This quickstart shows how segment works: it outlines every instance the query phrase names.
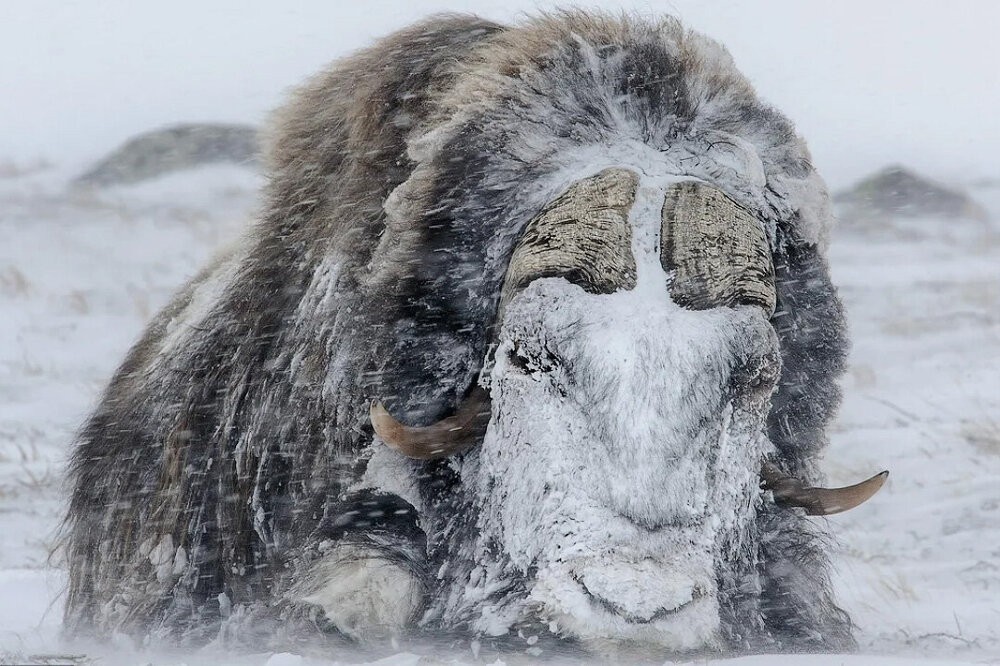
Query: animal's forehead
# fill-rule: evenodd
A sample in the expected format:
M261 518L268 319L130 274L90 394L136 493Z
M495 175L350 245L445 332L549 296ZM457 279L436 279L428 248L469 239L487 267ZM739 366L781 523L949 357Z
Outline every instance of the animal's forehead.
M701 135L688 138L665 148L657 149L644 142L631 139L609 144L593 144L570 149L563 155L564 165L544 180L541 186L547 190L546 196L553 196L570 184L608 168L620 168L632 171L637 175L639 183L637 203L646 197L655 205L661 205L667 188L673 184L691 180L703 182L719 190L751 211L760 219L768 222L767 231L772 240L775 211L765 196L767 182L761 157L752 145L738 137L717 132L706 132Z
M822 238L830 219L825 186L812 168L808 151L786 118L760 100L725 50L711 39L684 31L671 19L651 24L636 20L584 17L572 13L559 14L506 29L483 41L472 57L457 66L454 82L436 101L437 112L410 137L411 156L418 162L464 159L476 170L476 150L493 154L482 165L492 174L485 181L509 179L511 171L520 170L527 181L596 160L609 167L615 151L635 156L659 153L666 159L647 159L647 165L633 164L640 169L662 167L674 174L684 174L709 181L771 221L796 219L797 235L814 242ZM449 146L462 145L462 154L450 154Z
M627 212L631 254L635 264L636 278L634 284L611 293L592 293L559 277L535 280L514 299L501 324L506 338L522 338L572 356L586 356L594 361L592 369L599 377L631 372L635 363L686 369L693 373L712 369L712 376L727 372L735 358L767 353L773 343L769 324L752 308L714 308L696 311L679 306L671 297L670 285L673 275L661 260L664 200L675 185L692 179L672 174L662 155L647 156L637 153L630 163L646 163L646 170L629 169L636 175L635 196Z

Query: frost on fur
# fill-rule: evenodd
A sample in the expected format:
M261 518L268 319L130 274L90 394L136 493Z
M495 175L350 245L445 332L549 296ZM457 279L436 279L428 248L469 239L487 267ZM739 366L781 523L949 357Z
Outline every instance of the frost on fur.
M764 460L815 484L827 425L837 405L847 342L841 308L829 279L822 246L830 220L827 193L791 123L760 100L722 47L668 19L657 23L570 11L505 27L470 17L437 17L402 31L336 64L304 85L274 118L261 214L240 245L196 276L154 320L125 360L80 434L70 470L73 492L65 531L71 574L66 619L70 630L195 645L218 639L275 644L317 639L339 645L414 634L532 649L550 643L608 654L630 649L657 655L705 649L842 649L852 645L849 619L836 607L829 590L824 527L791 508L776 506L758 484ZM670 295L677 273L662 261L663 206L669 187L696 180L755 229L776 311L734 301L697 309L679 306ZM595 288L593 244L572 228L582 217L552 212L551 203L608 168L628 175L627 233L618 235L637 273L628 288ZM476 382L491 394L482 436L463 452L444 460L410 460L386 444L454 413ZM565 238L565 266L530 263L529 282L510 291L504 281L527 224L542 220L533 244ZM376 438L368 417L375 399L402 425ZM584 187L578 203L602 221L610 208Z
M336 546L308 571L292 591L293 600L320 607L329 621L347 636L360 641L382 640L403 635L423 602L423 582L404 566L383 557L379 551L344 544Z

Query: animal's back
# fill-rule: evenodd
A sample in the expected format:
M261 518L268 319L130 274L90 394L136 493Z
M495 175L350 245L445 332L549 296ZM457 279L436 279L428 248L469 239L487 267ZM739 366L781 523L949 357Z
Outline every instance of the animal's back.
M337 281L360 280L384 225L383 200L410 173L403 133L427 114L428 97L450 80L452 64L499 27L475 18L445 16L411 27L339 63L302 86L275 118L263 214L245 240L192 280L152 322L123 362L79 435L70 466L72 497L65 530L71 579L65 617L70 631L145 633L202 641L217 632L219 622L230 605L262 605L282 588L282 561L288 544L305 542L359 474L357 451L371 431L365 422L365 387L357 376L371 360L360 304L331 292ZM342 382L331 388L327 375L330 344L356 345L356 366L339 368Z

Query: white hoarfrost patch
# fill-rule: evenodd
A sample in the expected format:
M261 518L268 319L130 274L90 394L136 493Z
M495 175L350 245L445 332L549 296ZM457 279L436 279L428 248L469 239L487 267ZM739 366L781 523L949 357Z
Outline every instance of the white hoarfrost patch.
M372 549L350 545L340 545L332 548L312 567L303 581L299 583L293 593L300 601L320 607L328 619L346 634L361 641L383 640L401 635L422 601L422 584L407 569L385 558Z
M417 477L421 464L397 452L376 439L373 444L371 456L364 475L361 480L352 490L375 489L388 494L394 494L406 501L420 512L424 504L419 492Z
M155 545L148 548L149 551L148 558L156 573L157 580L161 583L165 583L169 581L174 571L174 549L173 540L171 535L166 535L160 539ZM147 550L145 544L140 546L141 551Z
M151 356L150 361L153 365L149 370L156 370L169 359L173 359L177 354L183 354L190 335L199 329L201 324L237 276L239 260L245 250L241 245L233 244L222 249L213 258L205 270L206 278L194 287L188 304L167 323L158 354Z

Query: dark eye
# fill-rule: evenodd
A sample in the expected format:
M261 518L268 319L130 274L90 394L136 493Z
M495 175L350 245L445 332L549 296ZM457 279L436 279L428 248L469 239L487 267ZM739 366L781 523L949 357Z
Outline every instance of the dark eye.
M516 341L506 356L512 368L529 375L539 371L548 372L554 369L559 365L553 354L547 349L531 349Z
M733 398L745 403L757 403L768 399L772 393L780 377L781 367L780 358L776 352L751 358L739 364L732 372L730 378L730 389Z

